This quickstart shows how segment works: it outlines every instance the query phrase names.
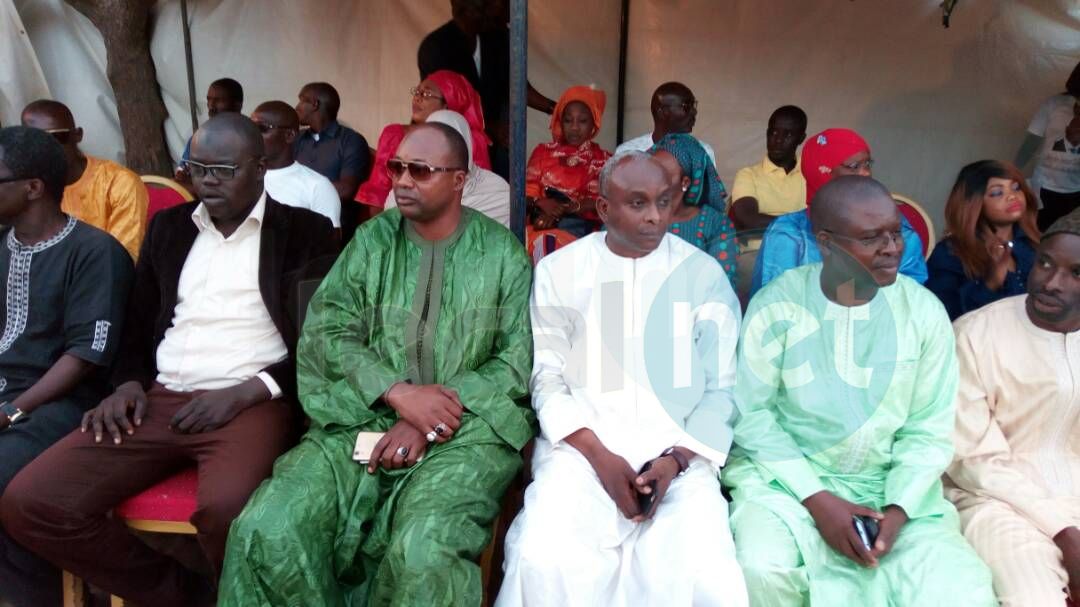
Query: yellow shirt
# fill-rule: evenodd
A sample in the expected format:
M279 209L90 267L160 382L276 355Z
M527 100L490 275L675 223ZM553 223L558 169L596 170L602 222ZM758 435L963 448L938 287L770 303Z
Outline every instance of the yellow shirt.
M742 168L736 173L731 198L734 202L745 197L754 197L758 202L758 211L763 214L778 216L806 208L806 186L798 162L792 171L788 173L765 157L761 163Z
M65 188L62 204L62 210L84 222L106 231L119 241L131 255L133 259L137 259L147 224L148 192L138 175L116 163L87 155L87 167L79 180Z

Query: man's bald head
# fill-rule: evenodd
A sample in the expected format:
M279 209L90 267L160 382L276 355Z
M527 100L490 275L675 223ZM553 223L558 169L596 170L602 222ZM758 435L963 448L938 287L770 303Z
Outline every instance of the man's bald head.
M466 171L469 164L469 157L468 146L461 134L454 128L446 124L438 122L427 122L413 126L410 132L422 131L428 129L439 133L443 147L432 151L435 155L440 155L450 167L459 167Z
M47 131L61 144L70 164L79 154L77 145L82 141L83 135L82 129L77 127L73 116L69 108L62 103L54 100L43 99L32 102L25 107L21 115L21 124L25 126Z
M669 101L676 102L693 101L694 97L693 92L683 83L674 81L661 84L654 92L651 102L651 111L655 117L662 106Z
M869 177L852 175L838 177L825 184L815 195L810 204L810 218L814 232L835 229L841 224L855 218L854 209L874 205L883 209L895 210L895 203L889 191L879 182Z
M696 106L697 102L692 91L685 85L679 82L667 82L660 85L653 94L651 101L650 108L654 121L654 134L664 135L670 133L691 133L696 120L697 111Z
M22 113L22 121L24 125L43 130L61 128L75 128L74 118L69 108L62 103L54 100L43 99L32 102L25 107ZM37 126L47 122L49 126Z
M282 101L275 100L265 102L259 105L251 115L251 119L260 131L263 141L265 155L267 159L269 169L280 169L292 165L295 159L294 144L299 133L300 121L297 111L290 105Z
M322 112L328 120L336 120L340 107L340 97L338 91L331 84L324 82L313 82L307 84L301 89L301 93L306 92L315 98L318 102L318 111Z
M267 122L279 128L298 130L300 125L298 114L293 106L283 101L276 100L265 102L257 106L253 114L253 118L257 115Z
M240 114L230 112L219 114L204 123L196 132L192 140L191 157L199 160L198 150L213 148L215 155L224 154L237 158L248 157L262 157L264 153L263 141L260 132L252 120Z
M625 174L643 172L655 178L656 168L662 175L667 175L665 168L656 158L646 152L630 151L616 155L605 163L599 178L599 192L601 196L606 197L611 196L613 184L617 182L622 183Z

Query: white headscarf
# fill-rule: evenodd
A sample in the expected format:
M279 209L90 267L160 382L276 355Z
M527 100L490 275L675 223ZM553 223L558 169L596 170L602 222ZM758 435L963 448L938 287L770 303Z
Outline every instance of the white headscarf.
M462 204L481 212L508 227L510 215L510 192L509 185L503 178L489 170L476 166L472 159L472 135L467 121L460 113L450 110L438 110L429 115L426 122L437 122L450 126L461 134L468 148L469 166L468 176L462 195ZM391 190L386 200L385 209L397 207L394 191Z

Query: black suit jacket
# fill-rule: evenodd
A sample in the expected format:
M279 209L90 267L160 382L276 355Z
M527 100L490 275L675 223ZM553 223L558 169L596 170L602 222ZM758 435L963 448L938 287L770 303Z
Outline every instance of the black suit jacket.
M129 300L123 336L112 376L114 385L137 380L147 389L157 376L156 350L173 321L181 272L199 231L191 216L200 201L195 201L164 210L155 215L144 238L135 270L134 286ZM289 302L295 301L298 282L307 278L310 266L326 267L326 257L336 256L336 243L331 222L323 216L314 212L281 204L267 196L264 218L262 222L258 280L263 301L289 352L288 358L264 369L279 385L285 394L294 397L296 390L295 352L300 328Z

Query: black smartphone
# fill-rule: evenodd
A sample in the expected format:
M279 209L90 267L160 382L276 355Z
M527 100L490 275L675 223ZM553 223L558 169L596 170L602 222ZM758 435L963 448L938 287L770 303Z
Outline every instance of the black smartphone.
M649 483L649 487L653 490L648 494L637 492L640 514L645 515L650 511L655 497L657 486L657 481L654 480ZM652 460L645 463L638 472L639 476L649 470L652 465Z
M864 546L868 550L872 550L880 531L879 523L877 519L868 516L856 515L853 518L853 524L858 535Z
M563 192L549 186L545 188L544 193L545 197L553 199L563 204L571 204L573 202L569 196Z

